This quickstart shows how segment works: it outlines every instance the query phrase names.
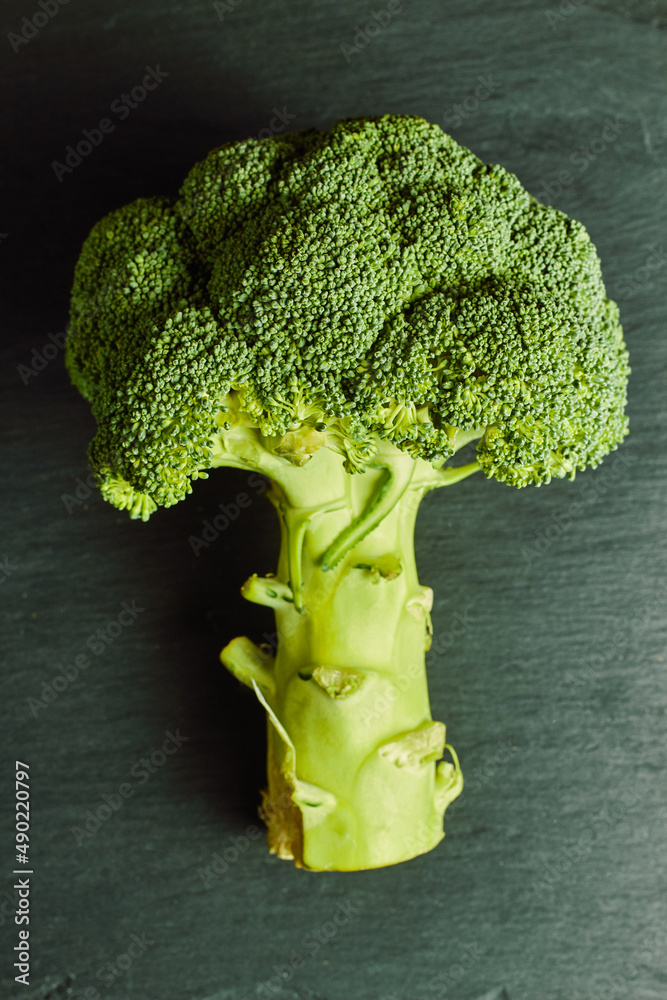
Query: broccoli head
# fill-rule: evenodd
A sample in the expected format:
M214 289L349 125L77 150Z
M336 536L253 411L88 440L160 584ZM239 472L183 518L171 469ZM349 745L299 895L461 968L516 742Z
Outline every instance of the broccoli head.
M279 641L275 657L240 638L224 649L222 659L262 700L269 717L269 787L263 805L272 850L309 868L367 868L408 858L437 844L445 805L462 788L458 762L432 765L443 753L445 728L430 717L423 664L424 636L430 634L430 591L417 583L411 533L418 501L426 491L477 471L516 487L539 485L596 465L625 438L628 360L617 308L606 296L597 253L583 225L532 198L515 176L499 166L488 166L434 125L414 116L340 120L328 133L310 129L268 139L226 143L193 167L176 198L142 198L105 216L90 232L75 269L66 357L72 380L91 404L99 428L89 454L105 499L141 519L186 497L194 480L220 464L261 471L271 479L270 496L280 515L284 535L277 577L250 577L243 596L276 608ZM461 467L446 464L469 441L476 441L476 459ZM394 691L384 712L371 707Z

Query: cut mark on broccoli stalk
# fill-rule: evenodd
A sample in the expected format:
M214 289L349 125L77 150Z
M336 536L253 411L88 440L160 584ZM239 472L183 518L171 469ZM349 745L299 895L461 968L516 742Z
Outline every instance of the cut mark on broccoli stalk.
M392 580L397 578L401 573L403 569L400 559L392 553L375 559L373 563L358 563L352 568L363 570L370 573L374 584L378 583L382 580Z
M330 570L373 530L398 503L410 484L415 468L414 462L396 464L391 467L382 465L382 474L379 482L364 511L343 530L325 552L322 558L322 569L326 571Z
M425 723L408 733L404 734L393 740L386 743L378 749L380 756L388 760L399 768L405 768L409 770L418 770L426 764L439 759L442 755L445 747L446 731L444 723L435 721Z
M429 616L433 605L433 592L432 588L426 586L422 586L418 594L408 600L405 606L412 616L417 618Z
M263 654L259 648L247 637L236 637L220 652L220 659L224 666L240 681L250 687L254 688L258 687L270 698L275 692L275 683L273 671L274 659Z
M445 744L443 749L448 750L454 762L441 761L436 768L435 799L436 807L444 812L449 804L458 797L463 788L463 778L457 754L451 745Z
M364 672L351 668L341 668L322 665L312 669L309 676L331 697L335 699L345 698L353 694L360 688L366 677ZM300 671L299 676L303 677Z
M325 444L327 435L316 427L306 426L291 430L284 434L279 443L274 449L275 453L284 457L294 465L298 467L303 467L317 450Z
M425 644L425 650L428 651L431 646L433 634L432 618L430 613L433 605L433 590L429 587L422 587L420 593L406 602L406 607L409 613L415 617L424 619L426 633Z
M273 608L283 608L287 604L294 604L294 598L291 588L286 584L270 576L266 577L260 577L254 573L243 585L241 589L242 596L248 601Z

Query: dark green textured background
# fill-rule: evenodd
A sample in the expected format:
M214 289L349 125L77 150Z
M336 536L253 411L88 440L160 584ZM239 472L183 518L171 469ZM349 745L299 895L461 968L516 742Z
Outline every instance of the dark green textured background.
M667 995L666 615L665 433L667 380L665 294L667 5L663 2L403 2L389 24L348 60L341 49L384 3L319 0L313 3L243 0L220 19L212 3L70 1L16 53L5 36L38 10L36 0L4 0L1 13L3 194L0 221L3 339L3 636L1 901L11 886L14 758L30 762L32 781L32 975L29 989L14 983L11 965L17 929L1 910L0 969L2 998L90 997L111 1000L468 1000L665 1000ZM270 613L241 601L238 586L252 572L272 569L279 539L272 511L238 472L219 470L178 507L156 513L148 524L132 522L93 493L68 511L63 500L87 476L86 447L94 429L88 406L69 385L60 353L25 385L18 368L65 326L73 264L89 228L107 211L139 196L175 192L190 166L213 146L268 128L277 108L288 112L291 127L327 126L340 116L413 113L440 124L482 158L513 170L529 190L585 223L598 247L610 296L618 300L631 354L630 437L601 467L568 481L520 491L476 477L427 499L419 518L416 544L422 582L435 588L436 651L428 656L433 709L460 755L468 787L446 816L447 838L434 852L394 868L351 874L309 874L268 855L262 835L206 887L198 874L256 822L257 789L263 781L264 721L260 705L217 663L219 649L235 634L272 632ZM254 498L235 523L196 558L187 540L242 490ZM117 128L59 183L51 165L105 116ZM71 831L127 780L135 793L80 847ZM91 665L35 717L28 703L78 654L88 651ZM169 75L123 122L108 107L157 64ZM141 786L129 770L178 728L188 741ZM132 600L145 610L98 656L85 647ZM107 987L96 974L126 951L134 934L153 943ZM304 962L276 991L259 990L293 954ZM308 933L330 934L340 903L351 915L317 951ZM475 103L481 76L494 92Z

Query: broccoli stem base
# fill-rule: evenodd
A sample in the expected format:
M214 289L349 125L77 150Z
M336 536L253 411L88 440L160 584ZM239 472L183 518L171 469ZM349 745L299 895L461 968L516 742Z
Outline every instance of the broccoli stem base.
M282 540L276 577L251 577L242 590L247 599L275 608L277 650L258 649L246 637L233 640L221 653L222 662L239 678L253 688L268 714L268 787L263 793L262 815L267 825L269 850L301 867L314 870L357 870L395 864L431 850L442 838L445 806L461 792L462 779L455 753L450 749L454 763L439 761L445 748L445 726L431 718L424 656L430 641L431 590L419 584L414 557L414 529L418 506L427 487L421 466L433 477L433 469L387 446L376 467L355 475L344 473L340 456L322 447L304 468L283 469L268 494L281 516Z

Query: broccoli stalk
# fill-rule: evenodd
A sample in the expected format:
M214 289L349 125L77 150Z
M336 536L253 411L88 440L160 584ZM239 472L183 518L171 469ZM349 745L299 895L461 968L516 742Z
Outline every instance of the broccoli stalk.
M341 456L326 446L326 433L317 432L319 448L303 467L276 458L255 432L253 462L249 462L248 432L235 441L232 434L214 451L211 466L229 464L236 443L242 446L233 463L265 473L274 480L268 495L279 513L282 539L277 576L251 577L241 590L244 598L275 609L278 652L257 648L246 636L232 640L221 653L222 662L240 680L253 689L268 713L268 789L263 793L263 812L271 851L313 870L352 870L394 864L431 849L442 839L444 809L463 789L456 753L448 746L454 762L434 765L445 749L445 726L431 718L424 658L431 641L432 590L419 584L414 554L414 529L419 502L427 490L458 481L480 468L477 462L440 471L384 441L365 473L346 473Z
M445 726L431 718L423 659L430 636L431 591L418 583L412 540L419 501L427 490L453 483L475 471L515 487L536 486L596 465L625 438L628 359L616 305L606 297L598 256L583 226L537 201L503 167L487 165L423 118L390 116L340 121L328 132L311 131L225 144L192 168L177 198L142 198L102 218L87 237L75 270L66 360L75 385L90 400L98 428L88 455L105 498L137 519L182 500L211 468L229 466L263 472L283 530L276 576L251 576L241 591L248 600L275 608L277 648L257 648L248 637L234 639L222 652L223 663L258 695L268 716L268 784L263 806L272 851L310 869L357 869L394 863L431 849L442 837L442 812L463 786L456 755L445 743ZM475 441L476 459L457 468L450 461L464 444Z

